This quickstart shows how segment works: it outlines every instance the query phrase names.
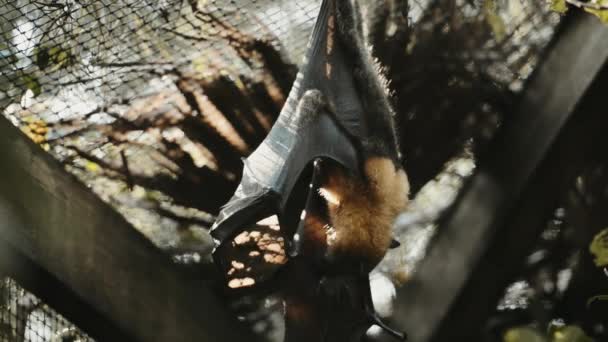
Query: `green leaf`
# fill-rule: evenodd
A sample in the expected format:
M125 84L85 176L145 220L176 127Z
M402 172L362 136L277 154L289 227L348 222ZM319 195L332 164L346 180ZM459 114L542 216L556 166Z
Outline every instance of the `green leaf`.
M34 96L38 96L41 92L41 86L38 79L35 76L31 75L24 75L22 78L23 84L26 88L32 90Z
M598 233L593 239L590 245L589 249L591 254L595 257L594 261L597 267L604 267L608 266L608 227Z
M536 330L532 328L528 327L515 327L517 328L512 328L506 331L503 337L503 342L546 342L547 340Z
M562 14L566 13L568 9L567 5L566 0L550 0L550 6L551 10Z
M583 330L579 327L574 325L565 325L567 326L560 327L554 330L552 334L552 342L593 342L593 339L587 336Z
M606 9L599 9L585 8L585 12L586 11L596 16L604 23L608 24L608 10ZM601 0L597 2L598 5L603 6L608 6L608 0Z

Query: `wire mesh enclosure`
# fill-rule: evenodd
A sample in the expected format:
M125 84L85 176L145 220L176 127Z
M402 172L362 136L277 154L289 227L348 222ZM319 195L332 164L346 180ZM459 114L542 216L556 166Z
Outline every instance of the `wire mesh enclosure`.
M47 342L62 342L67 341L78 342L93 342L94 340L89 337L73 325L62 316L46 305L38 298L34 295L21 287L12 279L7 277L1 280L0 285L0 341Z
M303 54L320 1L178 1L144 2L4 1L0 15L3 34L0 100L4 115L57 158L105 200L113 204L137 228L158 245L185 260L196 260L208 253L211 245L205 234L219 206L227 201L241 175L240 159L250 153L264 137L282 105ZM462 153L464 145L481 145L491 137L504 112L536 64L557 23L557 15L549 13L543 4L513 1L474 5L466 1L394 3L390 18L381 4L364 2L368 38L390 81L399 117L402 143L414 191L436 176L447 160ZM395 36L392 41L385 38L387 32Z
M242 158L248 156L266 136L284 103L303 58L321 0L180 0L144 1L0 0L0 112L102 199L116 209L138 231L179 264L194 267L209 265L213 242L208 232L219 209L233 193L242 173ZM413 200L405 220L413 216L428 218L423 225L398 224L396 235L404 246L389 253L372 275L372 283L383 315L390 316L396 289L408 282L437 230L436 219L456 200L467 179L475 174L478 161L489 152L489 143L509 120L530 76L544 60L544 52L554 37L561 18L542 1L504 0L471 1L467 0L361 0L366 42L387 80L396 116L405 168L410 178ZM91 340L37 299L21 290L11 279L2 282L0 338L5 341ZM241 319L251 321L254 332L275 340L281 340L280 302L276 297L244 297L232 303ZM521 274L498 305L498 311L516 311L526 306L531 281ZM555 228L568 210L559 204L538 244L558 246L567 230ZM567 289L572 259L558 252L556 272L561 296ZM594 180L593 167L584 174ZM535 277L547 269L534 270ZM581 247L569 246L568 252Z

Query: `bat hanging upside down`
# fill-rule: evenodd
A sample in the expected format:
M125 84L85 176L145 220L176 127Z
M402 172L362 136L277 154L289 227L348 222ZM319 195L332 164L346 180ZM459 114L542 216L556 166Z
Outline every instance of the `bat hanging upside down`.
M392 235L392 224L398 214L404 210L408 203L409 183L401 164L393 117L385 85L363 42L362 24L357 3L353 0L324 0L310 41L304 64L292 88L286 104L266 139L245 161L242 180L233 197L222 209L211 233L217 244L213 259L227 275L251 269L234 260L242 244L254 241L259 245L266 263L280 265L273 277L246 277L235 283L229 282L230 288L251 287L275 279L284 298L286 328L285 341L359 341L371 324L376 324L395 337L405 340L405 335L386 326L379 318L373 306L369 282L369 273L382 259L390 247L397 244ZM251 258L262 257L262 253L254 251L244 255ZM267 234L256 230L266 228ZM280 236L273 240L271 234Z

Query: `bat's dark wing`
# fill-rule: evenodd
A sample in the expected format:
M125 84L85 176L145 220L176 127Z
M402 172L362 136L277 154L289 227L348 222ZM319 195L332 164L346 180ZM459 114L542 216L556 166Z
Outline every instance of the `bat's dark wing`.
M217 246L215 259L225 271L230 271L232 261L226 261L227 251L221 251L235 246L234 238L245 231L249 232L259 221L276 215L282 235L289 241L295 232L303 203L293 198L306 198L306 194L294 196L298 191L306 191L309 180L302 180L310 175L309 169L314 159L320 157L330 159L340 164L354 174L358 174L360 167L360 144L367 131L361 92L353 75L357 58L350 56L349 50L353 50L339 33L338 20L338 7L341 2L327 0L322 3L319 15L310 40L304 64L296 79L286 103L269 134L257 149L245 160L242 180L231 200L223 207L211 232ZM353 27L358 33L361 27Z
M294 112L290 117L281 116L265 140L251 156L244 161L243 178L232 199L223 207L212 234L218 245L214 253L214 259L229 279L228 285L233 288L246 287L267 279L286 262L286 248L285 239L289 243L293 237L303 206L298 202L298 198L306 198L308 176L314 158L319 157L329 158L343 165L350 165L355 172L358 164L357 151L350 137L329 112L319 92L315 90L308 90L301 98Z
M297 106L289 116L281 114L267 137L255 151L245 160L242 180L231 200L223 207L211 235L221 242L235 234L239 228L271 215L278 214L285 209L291 193L305 168L317 157L329 158L358 170L357 150L354 146L355 142L330 113L320 92L316 90L309 90L301 96Z

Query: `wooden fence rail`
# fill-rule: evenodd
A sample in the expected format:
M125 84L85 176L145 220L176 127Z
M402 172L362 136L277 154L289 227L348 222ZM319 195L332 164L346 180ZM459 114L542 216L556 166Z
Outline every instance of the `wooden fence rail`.
M0 117L0 240L62 283L80 299L135 341L253 341L251 335L229 313L226 307L209 287L209 279L205 279L204 274L186 271L172 264L169 258L156 248L125 221L120 215L94 195L88 188L66 172L60 164L26 137L5 119ZM9 258L6 247L1 257Z
M452 209L440 226L438 235L411 281L398 292L398 304L394 320L409 333L413 342L472 340L479 332L480 326L495 309L502 292L517 272L555 204L547 199L555 198L558 186L571 176L569 165L598 142L590 139L596 137L605 122L597 113L590 113L594 118L572 123L572 117L581 101L604 66L608 56L608 28L590 15L578 14L566 17L560 31L526 88L521 103L490 149L491 154L480 160L479 167Z

